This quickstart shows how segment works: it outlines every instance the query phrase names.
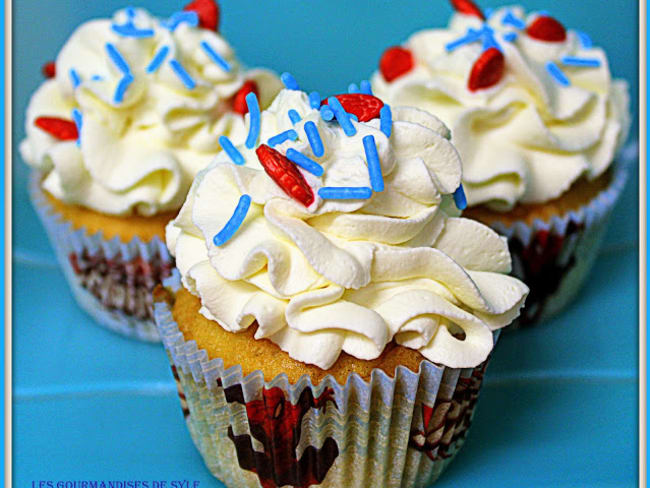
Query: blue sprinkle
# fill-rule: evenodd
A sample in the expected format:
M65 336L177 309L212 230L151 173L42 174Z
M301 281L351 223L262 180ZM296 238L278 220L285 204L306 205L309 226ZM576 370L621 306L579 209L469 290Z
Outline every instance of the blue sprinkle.
M512 43L516 41L518 37L518 34L515 32L504 33L503 38L504 40Z
M299 90L299 86L296 80L290 73L286 72L281 74L281 80L284 84L287 89L292 90Z
M201 41L200 45L203 49L213 61L221 67L224 71L229 72L231 71L231 67L229 63L218 53L205 41Z
M293 109L291 109L288 111L288 115L293 125L294 123L294 125L302 120L301 119L301 118L297 111Z
M371 185L372 189L376 192L380 192L384 190L384 182L374 136L369 135L364 137L363 138L363 144L366 156Z
M570 80L566 76L555 63L549 61L546 65L546 70L557 83L565 87L571 86Z
M214 236L213 240L214 246L221 246L230 240L238 230L245 219L251 204L251 197L245 193L240 198L234 213L222 229Z
M152 73L156 71L160 66L169 52L169 46L164 46L159 49L157 53L156 53L147 67L146 70L147 73Z
M360 93L359 88L355 83L351 83L348 87L348 93L353 94Z
M340 102L336 97L328 97L328 104L333 112L338 122L343 129L344 133L349 137L353 136L357 133L356 129L350 120L349 114L345 111Z
M589 35L584 32L578 31L576 31L576 35L577 34L581 44L584 49L590 49L594 46L592 40Z
M260 133L261 117L259 103L257 97L254 92L251 92L245 96L246 101L249 111L250 123L249 132L245 144L248 149L252 149L256 144Z
M540 16L550 16L550 12L546 10L541 10L536 13Z
M465 36L462 37L445 45L445 49L450 52L463 45L475 42L481 39L483 32L482 30L477 30L470 28Z
M304 129L308 139L310 145L313 152L316 157L322 157L324 154L324 147L318 129L316 125L313 121L309 121L304 125Z
M488 26L486 24L482 30L483 44L483 51L494 47L500 50L501 49L494 36L494 30Z
M323 199L369 199L372 195L372 189L368 187L321 187L318 191L319 196Z
M122 73L126 75L131 73L130 67L124 58L117 49L112 43L106 42L105 46L108 55L116 66Z
M319 94L319 93L314 91L309 94L309 97L310 107L314 109L319 109L321 106L321 98Z
M75 89L80 85L81 81L81 80L78 74L75 69L71 68L69 71L69 75L74 89Z
M232 143L228 137L222 135L219 138L219 142L221 146L233 162L234 164L239 165L245 165L245 160L243 156L240 152Z
M601 60L594 58L583 58L566 56L561 59L562 64L569 66L588 67L601 67Z
M363 80L360 84L360 89L361 93L369 95L373 95L373 94L370 82L367 80Z
M92 75L91 80L94 81L103 81L103 77L99 75Z
M459 210L464 210L467 206L467 202L466 198L462 184L455 190L453 196L455 204Z
M380 129L386 136L386 137L390 138L392 131L392 113L389 105L385 104L380 111Z
M197 27L199 24L198 14L193 11L180 11L171 15L167 21L161 23L162 25L172 31L174 31L182 22L188 23L192 27Z
M494 9L489 7L484 9L484 15L487 21L488 20L489 20L494 12Z
M281 144L290 139L294 141L299 137L294 129L289 129L272 137L268 139L268 145L271 147Z
M127 6L125 9L127 16L131 19L133 19L135 17L136 13L134 7L130 6Z
M119 81L114 94L114 103L120 103L123 101L126 91L130 85L134 80L133 76L129 74L125 74Z
M76 108L75 107L72 111L72 116L78 131L79 137L76 142L77 146L80 146L80 142L81 132L83 121L82 113Z
M139 29L132 23L128 23L122 25L112 24L111 29L117 34L125 37L142 38L152 37L154 34L154 29Z
M196 84L189 74L177 60L173 58L169 62L173 70L186 87L191 90L195 88Z
M320 114L322 119L326 121L330 121L334 119L334 114L332 110L327 105L323 105L320 109Z
M359 122L358 118L355 114L349 113L348 112L348 117L356 122Z
M289 148L286 153L287 158L298 166L315 175L319 177L324 173L323 167L319 164L293 148Z
M504 25L511 25L518 29L523 30L526 26L525 22L518 18L513 15L511 11L508 11L504 17L503 16L502 23Z

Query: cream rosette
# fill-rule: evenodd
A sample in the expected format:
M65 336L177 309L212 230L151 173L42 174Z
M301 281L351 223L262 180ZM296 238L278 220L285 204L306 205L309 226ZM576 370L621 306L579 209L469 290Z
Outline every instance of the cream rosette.
M377 118L365 123L353 122L357 134L349 138L335 121L326 123L302 91L283 90L261 118L260 144L282 131L294 129L299 137L274 147L283 154L291 147L323 165L322 177L300 170L316 197L308 208L290 197L266 174L254 150L238 146L246 164L236 166L224 152L198 174L179 214L167 227L167 244L175 259L185 287L201 299L201 313L228 331L237 332L257 323L256 339L269 338L294 359L328 369L343 351L366 361L378 357L391 340L421 352L428 360L451 367L474 367L486 359L493 346L493 331L507 325L518 315L528 290L523 283L507 275L512 265L506 241L484 225L458 217L451 195L461 183L461 163L457 152L448 139L448 130L437 118L415 108L393 107L392 136L386 137ZM317 195L321 187L369 187L370 183L362 138L374 135L385 185L384 191L373 193L369 199L325 200ZM226 225L243 194L250 195L252 202L241 227L227 243L217 247L212 238ZM309 121L317 125L325 150L321 158L314 156L303 127ZM293 108L302 119L293 125L287 112Z
M526 30L541 15L535 12L527 16L523 8L516 6L502 8L493 12L485 23L476 16L456 13L446 29L424 30L413 35L403 46L412 54L413 68L389 83L379 72L372 77L373 89L378 96L391 103L414 106L435 113L451 128L454 143L463 159L463 180L469 206L485 204L498 211L507 211L518 203L542 203L560 196L579 178L595 179L607 170L625 139L630 125L628 88L625 81L612 79L607 58L603 50L594 46L585 34L569 30L564 41L550 42L531 37ZM467 84L473 67L486 48L497 45L506 61L503 75L494 86L472 91ZM472 42L454 44L473 31L490 32L492 39L481 35Z
M27 137L20 146L22 157L28 164L45 172L44 188L58 199L113 215L136 213L147 215L180 208L196 173L207 165L220 149L218 139L223 133L235 138L244 131L243 116L232 111L232 98L248 79L257 82L261 104L267 106L282 85L271 72L263 70L244 70L226 41L216 32L198 27L194 12L178 13L164 21L151 16L145 10L128 8L117 12L112 19L91 20L78 27L61 50L56 61L56 77L44 82L34 94L27 109L26 126ZM72 110L78 110L79 141L62 141L35 126L35 119L43 116L73 119Z

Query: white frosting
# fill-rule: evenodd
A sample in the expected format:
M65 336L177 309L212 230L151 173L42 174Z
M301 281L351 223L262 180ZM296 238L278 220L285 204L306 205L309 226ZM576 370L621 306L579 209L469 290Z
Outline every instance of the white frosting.
M493 348L492 331L507 325L517 316L529 289L524 284L508 275L511 263L506 241L484 225L459 217L450 194L460 185L461 162L443 124L433 116L413 108L393 107L392 137L388 138L380 131L378 118L366 123L354 123L358 134L348 138L336 122L324 123L303 92L284 90L262 115L261 142L292 127L300 137L275 147L281 153L292 147L320 163L325 171L321 178L300 170L315 193L315 200L308 208L286 195L264 171L254 151L239 146L246 165L236 167L223 152L195 180L180 213L167 227L167 244L174 256L185 287L201 299L201 313L227 330L241 331L257 321L256 339L268 338L296 359L328 369L344 351L360 359L376 359L391 340L420 351L429 360L452 367L473 367L482 362ZM322 200L317 193L321 186L370 186L362 138L368 134L375 137L386 189L366 200ZM212 238L223 228L244 193L253 200L245 220L231 240L218 248ZM303 126L308 120L317 124L326 152L318 159L311 150ZM289 109L296 110L303 119L293 126L288 116ZM452 334L463 330L465 340L454 339Z
M483 23L476 17L455 13L447 29L424 30L415 34L404 44L413 54L415 66L413 70L388 84L378 72L372 78L375 95L391 103L415 106L435 113L451 127L454 142L463 160L463 182L469 205L486 204L497 210L508 210L518 203L541 203L560 196L580 177L595 179L609 167L617 150L626 138L630 123L628 90L625 81L611 79L607 57L601 48L583 48L575 31L568 31L566 42L542 42L501 21L508 11L528 25L538 16L533 14L526 17L522 7L507 7L494 11L488 22L505 57L505 73L498 85L473 92L468 89L468 79L473 65L484 49L481 42L469 43L448 53L445 45L464 36L470 28L481 29ZM600 60L600 67L564 66L560 60L565 56ZM545 65L552 60L570 80L570 86L562 86L549 75ZM517 32L519 37L513 42L504 41L503 34Z
M279 80L269 71L243 69L227 42L215 32L181 22L173 31L163 26L164 22L151 16L144 10L136 9L132 22L138 29L153 29L154 36L141 38L125 37L114 32L111 25L124 25L129 18L126 10L117 11L113 19L92 20L78 27L61 50L56 61L56 78L44 82L34 94L27 109L26 126L27 137L20 146L22 157L29 164L48 173L42 185L56 198L109 214L122 215L134 212L144 215L180 208L196 173L207 165L220 149L218 136L227 135L235 139L245 134L244 117L231 111L231 98L247 79L255 80L259 87L262 106L267 106L281 87ZM34 125L34 120L41 116L53 116L72 120L71 112L75 108L81 111L83 118L79 147L75 141L60 141ZM112 43L127 62L134 79L120 103L115 103L114 94L123 74L107 54L106 43ZM188 89L168 62L173 58L177 60L196 83L195 89ZM212 60L200 45L204 40L229 63L231 70L227 71ZM146 67L164 45L170 50L157 71L147 74ZM69 73L73 68L78 74L82 83L75 89Z

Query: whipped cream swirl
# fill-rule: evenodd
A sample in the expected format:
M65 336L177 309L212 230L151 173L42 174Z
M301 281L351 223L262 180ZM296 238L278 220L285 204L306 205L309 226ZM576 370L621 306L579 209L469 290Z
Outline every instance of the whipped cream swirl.
M161 21L143 10L128 8L117 12L112 19L91 20L78 27L61 50L56 61L56 77L43 83L32 97L27 111L26 124L27 137L20 146L22 157L28 164L46 172L43 187L59 200L87 207L106 214L123 215L134 213L148 215L180 208L195 174L207 165L220 149L218 137L225 134L235 139L245 133L244 117L232 111L232 98L247 80L253 80L258 84L261 106L267 106L282 86L275 75L265 70L245 70L236 59L230 46L218 33L198 27L195 14L186 12ZM34 125L35 118L46 116L72 120L73 108L81 113L80 142L59 140Z
M421 31L413 35L404 45L413 54L414 66L412 70L389 83L377 72L371 81L376 94L391 103L410 105L435 113L451 128L453 141L463 159L463 183L470 206L484 204L498 211L507 211L518 203L541 203L556 198L568 190L575 181L582 177L592 180L604 173L612 162L617 150L626 139L630 123L628 87L624 81L612 80L606 56L602 49L591 46L590 40L582 33L568 30L565 42L545 42L526 35L525 26L533 23L539 14L526 15L522 7L499 8L486 21L505 58L505 73L497 84L486 89L469 91L468 80L473 66L484 50L483 42L471 42L447 51L446 45L464 37L470 29L479 30L485 26L478 17L456 13L447 28ZM561 83L549 72L548 63L554 63L569 83ZM589 59L591 66L579 66L566 62L566 58Z
M238 332L257 322L256 339L269 338L294 359L328 369L343 351L365 361L378 357L391 340L419 351L429 360L452 367L473 367L485 360L493 346L492 331L507 325L517 316L529 289L522 283L509 275L511 262L506 240L478 222L459 218L451 196L461 181L461 162L444 125L434 116L414 108L393 107L392 133L389 139L380 129L379 118L365 123L352 122L357 134L349 138L335 121L326 123L302 91L283 90L261 118L261 142L292 128L299 136L274 147L282 154L293 148L319 163L325 169L321 178L300 169L316 198L307 208L287 195L265 172L253 149L237 146L246 163L236 166L223 151L197 176L178 216L167 226L167 244L175 259L185 287L201 299L200 313L228 331ZM370 187L370 178L362 138L370 134L375 138L385 189L366 199L324 200L317 194L320 187ZM241 227L227 243L217 247L213 240L231 217L242 195L250 195L252 202ZM316 124L324 146L324 155L316 158L303 129L308 121ZM302 119L293 124L288 114L293 108Z

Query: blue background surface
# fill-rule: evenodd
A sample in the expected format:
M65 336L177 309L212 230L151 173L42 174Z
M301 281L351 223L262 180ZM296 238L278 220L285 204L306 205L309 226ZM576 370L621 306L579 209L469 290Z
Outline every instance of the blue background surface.
M13 252L13 387L14 485L30 487L33 480L133 479L200 480L202 486L217 486L192 445L180 411L174 384L161 346L135 343L93 325L92 320L76 308L42 229L28 201L26 189L27 170L18 157L17 144L24 135L23 118L29 95L41 83L40 66L54 57L76 25L92 17L107 16L126 4L121 1L49 0L14 1L13 56ZM636 167L614 215L596 268L580 297L561 317L537 329L502 335L490 366L474 426L465 446L436 486L636 486L637 480L638 171ZM369 77L385 47L399 43L415 30L445 24L452 11L445 1L333 0L222 0L221 30L245 63L293 73L304 89L315 89L324 94L344 91L349 83ZM567 26L587 31L609 54L613 73L630 81L634 119L632 140L638 130L638 3L632 0L590 0L578 2L530 0L521 2L529 9L547 9ZM183 5L169 0L150 0L137 3L164 17Z

